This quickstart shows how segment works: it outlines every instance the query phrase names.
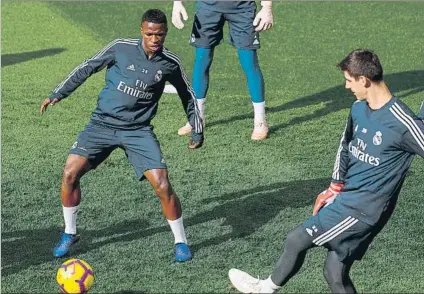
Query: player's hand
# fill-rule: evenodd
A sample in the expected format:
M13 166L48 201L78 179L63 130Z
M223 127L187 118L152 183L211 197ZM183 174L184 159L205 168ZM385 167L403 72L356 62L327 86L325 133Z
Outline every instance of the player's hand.
M204 139L203 133L195 133L193 130L190 138L189 141L189 148L192 149L200 148L203 145Z
M59 102L59 99L57 98L52 99L54 100L50 100L50 98L46 98L42 103L40 107L40 114L43 115L49 105L53 105L52 106Z
M188 18L188 16L185 8L182 3L182 1L174 1L172 13L172 22L174 26L178 29L182 29L184 27L184 23L182 21L181 16L185 22Z
M331 183L329 188L322 192L318 195L314 205L313 211L313 215L316 215L321 208L325 205L332 203L337 195L340 193L344 185L340 183Z
M272 1L261 1L262 8L257 14L253 22L253 26L255 27L255 31L257 32L264 31L271 29L271 28L273 24L272 5Z

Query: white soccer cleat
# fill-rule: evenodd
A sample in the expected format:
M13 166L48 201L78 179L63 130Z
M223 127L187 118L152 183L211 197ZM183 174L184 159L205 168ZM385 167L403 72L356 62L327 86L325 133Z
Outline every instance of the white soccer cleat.
M232 284L236 289L242 293L273 293L273 291L271 290L265 291L265 289L263 289L262 285L264 281L259 279L260 278L255 278L251 276L247 273L237 269L233 268L231 270L230 268L228 275L230 280Z
M258 141L263 140L267 138L269 129L267 124L266 121L262 121L264 122L259 122L254 124L254 128L251 136L251 140Z
M191 133L192 129L192 128L188 121L185 125L178 130L178 135L182 136L187 135Z
M176 94L178 93L176 89L173 85L169 84L166 84L164 88L163 92L169 94Z

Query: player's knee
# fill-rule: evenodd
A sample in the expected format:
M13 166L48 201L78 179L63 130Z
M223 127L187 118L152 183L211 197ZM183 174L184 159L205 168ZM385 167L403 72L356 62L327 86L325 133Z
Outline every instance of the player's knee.
M74 166L68 165L64 167L63 174L63 182L68 185L73 185L78 182L79 178L78 174L79 174L78 170L73 167Z
M158 197L169 197L171 193L170 192L170 185L169 181L167 177L160 176L158 177L157 177L154 185L154 189Z
M297 230L294 230L287 234L285 241L285 250L288 251L292 252L296 251L297 252L299 248L298 239L298 233L295 231Z

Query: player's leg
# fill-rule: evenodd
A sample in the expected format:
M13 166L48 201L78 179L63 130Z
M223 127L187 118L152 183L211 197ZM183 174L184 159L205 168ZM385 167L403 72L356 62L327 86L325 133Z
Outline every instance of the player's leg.
M61 187L61 198L65 228L62 234L59 242L53 250L54 257L61 257L68 253L71 246L79 240L76 227L77 217L81 196L80 180L82 176L90 170L94 168L104 160L112 151L111 143L113 142L113 131L112 131L89 124L79 135L76 142L72 145L63 171Z
M263 76L258 61L257 51L260 47L259 34L254 30L253 23L255 15L255 9L249 9L247 10L243 10L238 13L226 14L225 16L229 23L229 39L231 43L238 51L239 60L247 79L248 88L253 106L254 112L254 129L251 136L251 140L262 140L266 138L268 134L268 128L265 116L265 93Z
M305 257L308 250L317 245L313 244L311 236L308 234L303 226L299 226L289 233L286 238L284 250L277 263L272 273L268 278L269 279L262 280L255 278L244 272L236 269L230 269L229 276L231 282L236 289L243 293L274 293L299 271L304 262Z
M187 261L191 259L192 255L187 245L187 240L184 228L183 222L181 205L180 201L172 187L169 181L168 174L166 169L152 169L144 172L144 176L148 179L160 200L164 216L165 216L174 236L175 244L175 260L179 262Z
M316 225L317 235L313 242L318 245L323 246L329 249L324 268L324 275L332 293L357 293L349 274L352 265L355 260L360 260L367 250L374 237L380 230L381 226L372 226L352 216L339 205L336 198L335 202L323 208L319 211L318 215L325 213L320 223ZM382 219L383 226L386 220Z
M215 46L219 45L223 37L223 26L225 21L222 13L205 9L196 9L190 41L190 44L195 47L195 58L192 78L192 82L200 114L204 123L205 119L205 107L206 97L209 86L209 72L213 59ZM191 126L187 121L186 125L178 130L178 135L188 135L191 131Z
M152 169L144 172L144 175L151 184L156 194L159 198L161 203L163 213L169 224L175 240L175 244L187 244L187 240L183 224L182 210L180 201L172 187L169 181L167 169ZM181 253L176 253L176 257L177 261L184 261L191 258L191 254L187 246L182 246L187 248Z
M349 259L343 262L339 260L337 253L335 251L329 250L327 256L324 269L324 275L326 279L332 293L357 293L353 283L349 275L350 270L354 260L353 259Z
M205 48L197 47L195 50L195 59L193 71L192 80L193 89L195 93L198 109L204 125L205 127L205 118L204 114L205 108L206 96L209 86L209 70L212 63L214 52L214 48ZM190 133L192 129L191 125L187 121L186 125L179 129L178 132L179 135L186 135Z
M91 167L88 159L79 155L70 154L66 161L63 173L61 187L61 196L63 216L65 225L64 232L61 233L61 237L59 242L53 250L53 255L56 257L61 257L68 253L71 246L80 240L76 229L77 215L81 198L81 191L79 181L80 179Z
M206 97L209 86L209 75L210 67L212 63L214 54L214 48L206 48L196 47L195 52L195 58L192 79L193 89L197 98L198 105L200 114L204 121L204 104L206 100Z
M175 260L181 262L190 260L192 256L187 244L187 240L183 224L182 210L180 201L172 187L169 181L167 167L161 152L159 143L150 126L143 129L132 131L123 131L122 142L126 154L136 173L139 180L146 178L152 186L161 203L163 213L169 224L175 240Z
M279 259L272 274L270 278L275 284L279 286L283 286L292 277L299 271L304 262L307 251L311 248L316 246L312 241L311 237L306 231L304 227L300 225L294 230L288 234L286 239L283 253Z
M266 120L265 114L264 83L263 77L258 61L257 51L248 49L246 50L242 49L238 49L239 60L247 79L248 87L252 102L254 113L254 129L251 136L251 140L262 140L266 138L268 134L268 126Z

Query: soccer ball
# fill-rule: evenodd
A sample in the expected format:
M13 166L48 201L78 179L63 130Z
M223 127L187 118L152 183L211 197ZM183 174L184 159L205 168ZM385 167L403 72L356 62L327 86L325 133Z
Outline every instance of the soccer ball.
M84 261L79 259L69 259L63 263L59 269L58 268L56 279L62 292L65 293L84 293L88 291L91 287L94 281L94 274L92 269L90 265Z

